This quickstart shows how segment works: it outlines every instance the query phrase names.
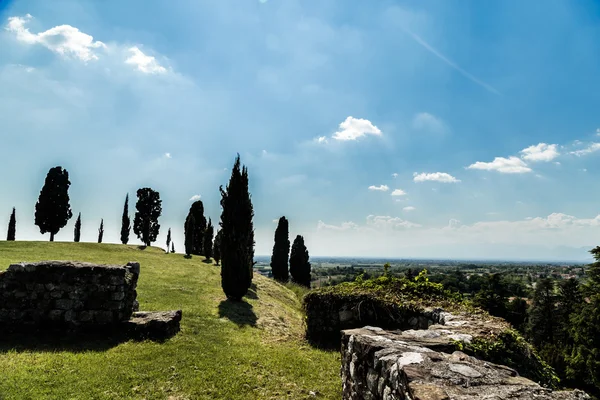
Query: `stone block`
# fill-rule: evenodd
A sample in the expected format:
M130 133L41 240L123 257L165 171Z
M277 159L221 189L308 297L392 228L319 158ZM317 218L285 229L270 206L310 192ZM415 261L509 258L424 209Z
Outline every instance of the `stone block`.
M61 299L55 301L55 308L59 310L69 310L73 308L73 300L67 299Z
M132 337L139 339L163 340L174 336L180 329L180 323L182 316L182 310L174 311L139 312L134 313L129 321L125 322L124 325L127 333Z

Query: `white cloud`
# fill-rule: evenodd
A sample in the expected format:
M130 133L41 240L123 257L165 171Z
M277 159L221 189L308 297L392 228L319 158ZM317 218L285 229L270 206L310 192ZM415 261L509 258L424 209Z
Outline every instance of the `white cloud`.
M596 134L599 135L600 135L600 128L597 128L596 130Z
M421 227L421 225L404 220L398 217L369 215L367 218L367 226L376 228L381 229L397 229L414 228Z
M439 134L443 134L448 132L448 128L443 121L431 114L424 112L415 115L412 122L413 129Z
M413 175L414 179L414 182L419 182L432 181L444 183L457 183L461 182L460 180L447 173L440 172L430 173L421 173L419 174L415 172Z
M557 149L558 145L554 144L538 143L540 144L530 146L524 149L520 152L523 159L530 161L543 161L547 162L551 161L560 155Z
M188 200L191 201L196 201L201 199L201 195L197 194L195 195L194 195Z
M526 163L519 158L514 156L510 156L509 158L500 157L496 157L492 162L481 162L479 161L467 167L469 169L489 170L493 170L497 171L501 173L526 173L531 172L531 168L528 167Z
M412 206L407 206L403 208L403 211L407 212L414 211L416 208Z
M338 126L341 129L332 136L334 139L343 141L354 140L367 135L381 136L382 134L381 130L374 125L369 120L357 118L350 116Z
M393 196L402 196L406 195L406 192L401 189L396 189L390 194Z
M125 60L125 63L136 66L137 70L138 70L144 73L153 74L159 74L167 72L167 69L159 64L153 56L149 56L142 52L138 47L135 46L128 49L131 54L131 56Z
M29 13L24 17L12 17L8 18L8 23L5 29L10 32L16 35L17 40L30 44L40 44L48 49L65 57L73 56L85 62L99 59L96 50L106 48L105 44L99 41L94 41L92 36L82 32L78 28L68 25L60 25L36 34L32 33L24 26L32 17Z
M322 137L315 138L315 141L318 143L328 143L328 141L326 137L324 136L320 136Z
M358 225L350 221L348 222L343 222L340 226L327 224L320 220L319 220L317 225L317 229L320 230L335 230L340 231L353 230L358 229Z
M164 154L165 157L169 159L173 158L172 157L171 153L168 152Z
M589 146L584 149L570 152L570 154L572 154L578 156L578 157L586 155L597 151L600 150L600 143L595 142L595 143L590 144Z
M383 185L377 186L372 185L368 187L369 190L376 191L384 191L384 192L389 190L389 188L387 185Z
M395 178L397 178L399 176L398 173L392 173L392 177Z

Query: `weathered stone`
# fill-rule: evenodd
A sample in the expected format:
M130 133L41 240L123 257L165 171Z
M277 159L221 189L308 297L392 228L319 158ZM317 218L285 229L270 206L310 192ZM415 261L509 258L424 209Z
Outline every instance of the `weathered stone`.
M61 310L68 310L72 309L73 305L73 301L68 299L61 299L55 301L55 308Z
M139 312L133 313L132 317L129 321L125 322L125 328L129 335L141 339L163 340L171 337L180 331L180 323L182 316L182 310L176 311Z

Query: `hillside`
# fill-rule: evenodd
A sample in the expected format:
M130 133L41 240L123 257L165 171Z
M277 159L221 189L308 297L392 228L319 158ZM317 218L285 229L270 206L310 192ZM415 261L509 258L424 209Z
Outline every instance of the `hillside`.
M166 343L140 342L113 343L110 339L91 340L15 338L0 338L0 399L209 399L292 399L317 398L340 398L341 384L339 375L340 357L338 352L326 352L312 348L303 341L303 319L300 302L292 291L258 274L254 278L255 285L242 304L233 305L225 300L220 284L220 268L204 261L202 257L185 258L180 254L167 254L156 248L141 250L136 246L84 243L0 242L0 272L14 262L50 260L74 260L101 263L123 264L129 261L138 261L141 265L138 295L141 310L183 309L182 331Z

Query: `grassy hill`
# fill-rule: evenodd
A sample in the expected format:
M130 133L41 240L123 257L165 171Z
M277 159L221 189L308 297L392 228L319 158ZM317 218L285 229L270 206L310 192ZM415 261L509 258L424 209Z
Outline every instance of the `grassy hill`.
M253 289L240 304L227 303L220 286L220 269L198 257L187 259L180 254L167 254L156 248L141 250L136 246L84 243L17 242L0 242L0 271L5 270L9 264L22 261L67 260L120 264L130 261L140 261L141 271L138 286L140 310L183 310L182 331L166 343L134 342L115 343L109 339L84 340L62 339L0 338L0 399L167 399L172 400L195 399L294 399L315 398L310 392L317 392L317 398L340 398L341 392L339 352L323 352L308 346L303 339L304 329L300 303L294 292L255 273Z

